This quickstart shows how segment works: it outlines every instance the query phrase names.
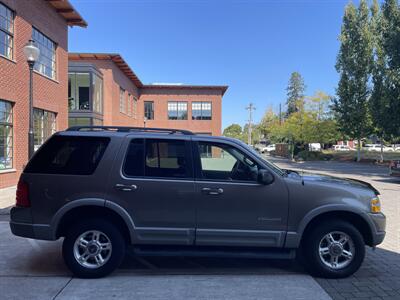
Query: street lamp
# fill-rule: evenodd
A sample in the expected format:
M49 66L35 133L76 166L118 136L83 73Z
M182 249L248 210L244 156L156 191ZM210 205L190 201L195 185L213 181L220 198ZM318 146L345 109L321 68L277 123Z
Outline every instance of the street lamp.
M33 120L33 69L35 62L39 59L40 52L39 48L35 46L35 43L31 38L28 43L24 46L23 51L24 54L29 66L30 75L29 90L29 123L28 144L29 148L28 149L28 154L29 160L33 156L34 150L34 143Z

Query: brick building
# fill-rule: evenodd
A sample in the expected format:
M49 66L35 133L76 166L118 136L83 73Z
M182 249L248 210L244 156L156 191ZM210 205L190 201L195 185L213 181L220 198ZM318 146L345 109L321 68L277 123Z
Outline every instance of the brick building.
M86 53L69 53L69 85L68 89L69 97L69 125L101 125L138 126L185 129L202 134L221 135L221 110L222 98L228 86L181 85L171 84L157 84L147 85L142 83L120 55L116 54Z
M0 188L15 185L28 157L29 97L29 68L23 53L23 47L32 38L41 51L39 59L35 64L33 77L34 87L33 96L35 147L40 146L47 137L57 130L64 130L68 124L68 108L66 104L68 84L68 26L77 26L86 27L86 23L75 9L65 0L54 0L50 1L38 0L0 0Z

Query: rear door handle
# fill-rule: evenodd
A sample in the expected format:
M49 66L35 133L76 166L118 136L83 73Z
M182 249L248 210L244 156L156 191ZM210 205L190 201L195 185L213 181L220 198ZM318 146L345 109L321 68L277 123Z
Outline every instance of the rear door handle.
M202 188L202 193L210 195L219 195L224 193L222 192L224 192L222 188Z
M135 185L127 185L121 184L117 184L113 187L116 189L121 191L128 192L133 191L137 189L137 186Z

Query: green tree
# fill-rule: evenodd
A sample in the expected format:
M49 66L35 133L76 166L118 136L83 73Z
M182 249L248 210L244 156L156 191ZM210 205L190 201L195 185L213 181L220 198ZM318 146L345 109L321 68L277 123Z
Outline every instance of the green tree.
M377 0L374 0L371 9L371 31L373 36L374 58L374 62L371 70L373 87L370 99L369 104L374 132L381 138L381 161L383 161L383 139L387 136L386 131L391 118L388 118L388 97L385 86L386 71L387 61L382 42L383 42L383 24L382 15Z
M271 129L274 124L278 122L279 122L279 116L275 114L271 106L270 108L268 108L263 117L258 127L261 134L264 138L270 140L271 138Z
M242 133L243 135L242 127L238 124L232 124L230 125L224 129L223 134L224 136L238 139L242 139Z
M365 0L361 0L358 9L351 3L346 6L341 32L340 39L341 44L337 60L336 68L340 75L340 78L337 90L337 97L334 102L334 107L337 113L338 120L338 125L343 134L348 135L350 138L357 139L358 143L357 161L360 161L361 139L371 133L371 119L369 113L368 100L370 92L369 86L370 74L373 58L373 40L370 28L370 18L368 5Z
M305 89L306 87L303 78L299 72L293 72L290 77L287 89L286 88L287 94L287 110L286 115L288 116L293 113L298 111L301 107L303 101Z

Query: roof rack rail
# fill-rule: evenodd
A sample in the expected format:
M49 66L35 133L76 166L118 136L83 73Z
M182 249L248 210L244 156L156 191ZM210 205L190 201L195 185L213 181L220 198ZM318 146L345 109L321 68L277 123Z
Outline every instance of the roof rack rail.
M161 128L141 127L118 126L117 126L72 126L65 130L68 131L110 131L123 132L140 131L161 132L167 132L171 134L179 133L185 135L194 135L194 133L188 130L174 129Z

